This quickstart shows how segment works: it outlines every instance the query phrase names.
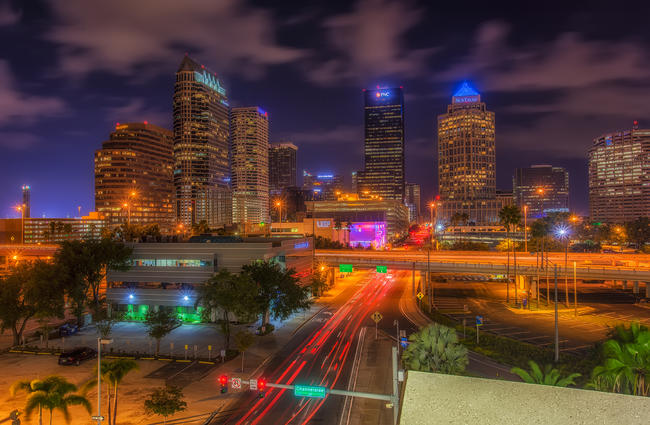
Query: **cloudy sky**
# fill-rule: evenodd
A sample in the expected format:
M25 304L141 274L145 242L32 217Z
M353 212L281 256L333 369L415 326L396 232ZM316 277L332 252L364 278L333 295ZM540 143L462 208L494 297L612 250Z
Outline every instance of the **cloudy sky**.
M362 168L363 130L362 88L380 84L406 87L406 180L422 184L424 201L436 193L436 116L444 112L453 92L463 79L471 81L497 119L497 183L501 189L511 189L513 168L543 163L567 167L570 172L572 209L587 213L587 185L586 152L593 138L601 133L630 127L633 119L650 128L650 7L644 2L583 1L505 4L494 1L432 2L381 0L324 1L164 0L54 0L0 1L0 216L15 216L10 207L19 202L21 184L32 185L32 215L63 216L76 214L78 205L86 212L93 208L93 154L117 122L146 120L169 128L174 74L185 52L221 75L233 105L259 105L271 114L271 141L290 140L299 146L299 169L340 172L349 181L349 172Z

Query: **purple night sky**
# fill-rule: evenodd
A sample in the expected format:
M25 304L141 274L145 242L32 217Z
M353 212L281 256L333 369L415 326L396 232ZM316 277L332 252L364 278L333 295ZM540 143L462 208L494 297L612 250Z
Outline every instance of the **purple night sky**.
M170 127L174 73L185 52L221 75L233 106L258 105L270 114L271 141L290 140L299 147L299 170L341 172L349 184L350 172L363 167L363 87L405 86L406 112L406 181L422 184L424 203L436 191L436 116L444 112L453 92L463 79L471 82L496 116L498 188L511 189L513 169L542 163L566 167L570 170L571 207L580 213L587 213L587 148L599 133L630 127L636 118L644 128L650 127L650 59L649 6L641 2L596 2L544 3L544 10L523 8L526 3L467 2L435 7L416 1L373 0L294 2L226 0L218 1L126 0L98 1L76 0L0 1L0 217L17 216L11 207L19 202L21 184L32 185L32 216L70 216L93 209L93 154L117 122L144 121Z

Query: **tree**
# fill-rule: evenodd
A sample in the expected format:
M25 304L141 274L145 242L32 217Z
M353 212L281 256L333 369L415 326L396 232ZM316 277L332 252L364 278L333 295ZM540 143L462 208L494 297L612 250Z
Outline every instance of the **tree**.
M66 294L72 302L74 311L80 324L85 305L90 307L97 316L100 312L101 304L99 288L108 270L119 270L124 271L130 269L130 257L132 249L119 242L108 239L99 240L64 241L55 255L55 262L59 265L65 284Z
M118 389L119 385L128 373L135 370L139 370L139 366L134 360L122 358L107 362L101 361L101 373L102 379L106 384L108 388L107 395L108 403L108 425L115 425L116 421L118 405ZM93 387L97 386L97 379L94 378L83 385L82 389L84 393ZM95 366L94 377L97 373L97 369ZM111 399L113 403L111 407Z
M312 274L310 284L311 292L313 296L321 296L324 292L328 290L330 286L328 282L327 278L324 272L317 269Z
M517 206L513 205L505 205L499 212L500 223L506 227L506 236L509 241L510 237L510 232L514 230L520 223L522 219L521 212ZM507 280L506 284L507 288L507 302L509 302L510 272L509 270L510 262L509 252L508 250L507 275ZM517 277L516 268L516 250L513 249L514 264L515 270L515 302L517 302L517 286L516 281Z
M112 313L111 317L108 316L108 312L104 308L100 313L95 322L96 327L99 338L106 339L110 337L113 328L115 324L123 320L123 314L114 312Z
M50 413L50 418L49 423L52 424L53 414L54 410L59 410L62 414L66 422L69 423L71 418L68 408L74 405L79 405L85 408L90 415L91 409L91 405L85 396L70 393L77 391L77 387L60 376L53 375L47 377L42 380L24 381L18 381L13 384L10 389L12 396L19 390L23 390L28 392L25 408L26 419L29 420L34 411L38 410L39 418L39 425L42 425L42 411L46 408Z
M235 334L235 342L237 349L240 353L242 357L242 367L241 372L244 373L244 356L245 352L254 342L255 336L251 333L247 331L240 331Z
M202 220L198 223L196 223L192 225L192 235L197 235L209 233L211 232L211 230L206 220Z
M342 227L342 222L339 216L335 218L334 227L337 232L337 241L340 242L340 231Z
M644 245L650 241L650 218L646 217L640 217L635 220L626 224L626 232L629 240L636 244L637 249L642 249Z
M156 223L142 224L128 223L124 223L103 234L104 237L110 239L118 241L126 241L141 240L147 237L160 237L161 233L159 225Z
M582 375L578 373L574 373L562 378L560 371L554 368L551 364L547 364L543 371L536 362L531 360L528 363L530 367L530 372L518 367L511 368L511 372L517 374L524 382L534 384L562 387L567 387L571 385L575 385L575 379Z
M605 342L602 349L604 359L603 364L594 368L591 381L589 385L596 389L642 396L648 396L650 392L650 331L644 330L637 324L633 324L628 331L616 332L616 337Z
M234 314L241 322L251 320L260 313L257 296L256 295L257 289L256 285L247 273L233 274L223 268L197 289L197 305L201 304L204 308L202 313L204 321L211 321L212 315L221 312L222 318L220 322L225 341L225 349L229 350L231 332L230 321L230 315Z
M11 329L13 337L13 345L19 345L27 322L31 318L36 317L43 321L51 317L63 317L64 299L60 281L57 274L57 268L53 265L39 260L29 264L19 264L8 276L0 278L0 329Z
M271 316L284 320L297 311L308 308L311 304L309 297L309 288L301 286L298 279L295 275L295 270L291 269L283 270L277 262L269 261L258 261L252 264L243 266L243 271L248 273L257 286L256 293L261 312L263 312L262 323L263 328L268 325Z
M187 404L183 399L183 393L179 387L169 387L158 388L151 393L149 398L144 401L144 409L147 414L154 414L163 416L163 423L166 423L167 417L179 412L186 410Z
M156 357L159 355L161 339L168 335L171 331L180 325L180 320L175 313L168 309L162 307L157 311L148 310L146 314L144 323L147 328L148 335L156 340L156 351L155 353Z
M410 344L403 353L402 357L406 366L412 370L428 372L436 372L450 374L458 374L464 371L468 363L468 353L467 348L458 342L458 338L455 330L437 323L435 323L423 328L409 337Z

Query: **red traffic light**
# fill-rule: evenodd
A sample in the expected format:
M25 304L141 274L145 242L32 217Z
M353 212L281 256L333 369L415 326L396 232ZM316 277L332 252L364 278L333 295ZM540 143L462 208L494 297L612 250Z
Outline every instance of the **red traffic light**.
M259 378L257 382L257 387L259 391L261 391L265 390L266 386L266 379L262 378Z
M221 375L219 378L219 382L221 386L227 386L228 382L228 376L226 375Z

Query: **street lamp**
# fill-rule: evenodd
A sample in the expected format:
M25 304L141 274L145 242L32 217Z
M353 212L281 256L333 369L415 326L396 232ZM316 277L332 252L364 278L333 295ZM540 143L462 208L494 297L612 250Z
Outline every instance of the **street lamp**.
M21 212L21 244L24 244L24 218L26 205L25 204L21 204L20 206L15 206L16 211Z
M114 341L111 339L104 339L98 336L97 341L97 353L98 351L97 360L97 382L98 394L97 415L96 419L97 421L97 425L100 425L104 418L101 415L101 351L102 345L107 345L112 343Z
M282 223L282 202L279 200L275 202L275 206L278 208L279 222Z
M129 203L124 203L123 206L126 210L127 208L127 224L130 224L130 216L131 212L130 205Z
M570 229L567 226L561 225L556 228L556 234L559 239L564 240L565 244L565 265L564 269L565 277L565 294L566 298L565 301L567 308L569 307L568 286L568 245L570 233Z
M524 216L524 236L525 246L525 250L526 254L528 252L527 245L527 212L528 208L527 205L525 205L523 206Z

